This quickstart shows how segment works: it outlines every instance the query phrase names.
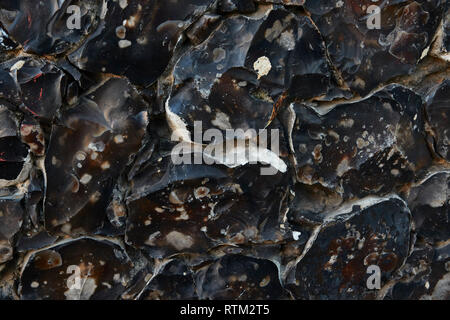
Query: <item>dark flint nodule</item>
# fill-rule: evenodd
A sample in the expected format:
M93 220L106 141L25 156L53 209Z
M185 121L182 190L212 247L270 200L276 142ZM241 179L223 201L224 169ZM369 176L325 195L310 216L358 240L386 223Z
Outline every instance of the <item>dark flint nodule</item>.
M0 0L0 299L208 300L213 299L450 299L450 171L450 37L449 6L446 0L46 0ZM222 134L224 155L238 157L232 162L211 151L212 146L219 148ZM174 157L173 149L190 146L187 157ZM249 162L248 155L260 155L259 162ZM266 176L268 167L280 169Z

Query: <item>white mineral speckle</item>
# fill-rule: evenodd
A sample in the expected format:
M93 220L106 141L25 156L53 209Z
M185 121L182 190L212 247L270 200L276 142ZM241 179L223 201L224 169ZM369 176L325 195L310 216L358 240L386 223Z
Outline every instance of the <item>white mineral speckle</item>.
M22 68L25 63L25 61L23 60L21 60L17 62L10 68L10 71L19 70Z
M72 227L70 223L66 223L62 225L61 230L63 233L70 234L71 230Z
M126 0L119 0L119 6L123 9L125 9L128 5L128 1Z
M214 120L211 121L212 124L217 127L223 130L229 129L233 128L232 127L230 123L230 120L228 115L222 112L218 111Z
M86 154L83 152L77 152L76 155L76 159L80 161L84 161L86 158Z
M292 29L291 31L286 31L282 33L278 41L279 44L285 49L289 51L293 50L295 47L295 40Z
M267 75L270 71L272 67L272 66L269 59L265 56L261 56L254 62L253 67L255 71L256 71L258 75L258 79L262 77L263 76Z
M101 141L94 143L89 143L88 148L94 151L99 152L103 152L105 148L105 144Z
M177 250L181 250L189 248L194 244L194 242L191 236L183 234L183 233L177 231L173 231L168 234L167 234L166 238L167 242L177 249Z
M141 36L137 38L136 41L139 45L143 45L147 44L148 40L147 41L147 37L143 36Z
M345 118L341 120L340 119L339 125L342 127L347 128L351 128L354 124L354 120L350 118Z
M359 137L356 142L358 149L361 149L368 146L369 144L369 142Z
M114 138L114 142L117 144L123 143L124 141L124 139L122 135L116 135Z
M92 177L92 176L88 174L85 174L81 177L80 182L85 185L89 183L91 181Z
M107 161L106 161L101 164L101 168L102 170L106 170L110 168L110 163Z
M213 59L214 63L217 63L225 59L226 55L226 51L224 49L220 48L215 48L213 51Z
M271 42L279 36L283 30L283 26L279 20L276 20L272 26L271 28L267 28L264 35L267 41Z
M156 245L155 244L155 242L154 242L156 239L161 233L160 231L155 231L157 232L152 233L145 242L145 244L152 246Z
M302 233L298 231L294 231L292 232L293 238L295 241L299 240L299 238L301 234Z
M350 169L352 168L349 166L349 162L347 158L344 158L338 165L336 170L337 174L337 176L341 177L342 175Z
M184 204L184 202L179 198L177 193L175 191L171 191L169 195L169 201L170 203L180 205Z
M119 26L115 29L116 35L119 39L125 39L126 33L126 28L123 26Z
M271 279L269 275L268 275L264 278L263 278L259 284L260 287L265 287L269 284Z
M210 191L209 188L205 187L199 187L194 190L194 195L196 199L202 198L208 195Z
M131 41L127 40L120 40L118 43L119 48L125 48L131 46L132 42L131 44Z

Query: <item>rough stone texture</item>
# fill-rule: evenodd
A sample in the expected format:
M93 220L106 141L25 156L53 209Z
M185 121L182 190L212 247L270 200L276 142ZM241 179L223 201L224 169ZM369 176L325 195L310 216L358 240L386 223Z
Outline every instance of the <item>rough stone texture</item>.
M446 0L145 0L0 0L0 299L382 299L450 299L450 47L449 8ZM373 287L371 267L379 268L379 287Z

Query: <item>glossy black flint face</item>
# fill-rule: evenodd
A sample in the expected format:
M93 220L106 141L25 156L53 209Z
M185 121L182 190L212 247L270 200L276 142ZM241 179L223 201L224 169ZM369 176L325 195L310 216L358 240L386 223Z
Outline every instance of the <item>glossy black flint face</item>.
M100 0L0 1L0 299L52 300L107 299L115 300L304 299L450 299L450 9L446 0Z

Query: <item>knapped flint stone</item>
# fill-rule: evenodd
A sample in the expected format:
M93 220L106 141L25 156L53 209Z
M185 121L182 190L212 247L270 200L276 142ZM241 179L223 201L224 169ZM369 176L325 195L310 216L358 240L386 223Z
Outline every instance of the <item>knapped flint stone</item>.
M449 249L448 244L435 249L429 246L415 248L406 261L404 266L400 269L401 280L395 283L391 289L385 299L405 300L409 299L420 300L450 300L450 264Z
M256 11L256 6L253 0L220 0L218 6L218 11L221 13L239 12L242 13L251 13Z
M26 177L21 178L20 176L23 171L29 152L27 145L22 142L19 135L17 122L13 113L8 108L3 105L0 105L0 187L8 186L18 179L23 181Z
M235 299L239 300L258 299L286 299L290 296L283 288L280 283L277 268L275 264L267 260L261 259L257 259L240 255L227 255L202 268L197 272L196 277L197 288L200 299Z
M320 184L350 198L356 196L360 197L371 194L386 194L405 184L414 181L416 175L420 175L432 162L426 143L424 128L423 105L420 96L405 88L396 85L388 87L368 98L354 103L338 105L329 112L321 116L313 109L304 105L293 105L297 118L291 136L296 159L297 181L308 184Z
M415 231L419 242L426 242L432 244L446 241L450 232L450 173L438 173L432 176L419 186L411 189L409 196L407 198L408 205L411 211L415 226Z
M447 2L447 7L446 12L444 17L443 26L443 48L447 54L450 53L450 7Z
M224 131L228 129L263 129L268 126L278 111L285 103L286 98L302 101L327 94L333 88L333 77L326 58L325 46L319 33L309 17L296 15L282 8L270 10L265 8L250 16L238 15L222 21L219 25L204 42L194 47L181 56L174 68L174 81L172 91L166 106L169 123L173 130L187 131L183 137L187 140L191 137L195 121L202 121L202 129L215 128Z
M434 42L431 48L431 55L439 58L446 61L450 61L450 7L447 2L445 5L445 9L443 13L442 21L437 31Z
M128 216L126 234L127 243L148 250L151 256L159 259L176 253L205 254L213 247L224 244L236 244L276 242L291 238L292 234L280 228L282 217L278 210L285 205L284 196L287 190L287 185L281 174L273 176L258 176L259 165L251 165L233 170L218 166L210 167L203 165L183 165L175 167L169 162L165 168L155 170L151 168L142 177L147 181L152 181L153 187L145 192L132 195L128 202ZM156 170L159 176L155 176Z
M118 79L111 79L106 82L91 92L80 98L78 104L64 111L61 116L61 125L54 125L52 132L45 162L46 173L47 177L52 177L47 184L47 191L44 211L46 227L50 230L63 227L64 232L70 234L83 234L97 230L102 224L106 217L105 212L114 185L121 171L139 149L146 129L148 119L146 103L140 98L126 80Z
M449 112L450 104L450 80L446 80L439 84L429 96L427 103L426 110L428 116L428 120L433 131L435 152L448 161L450 160L450 116Z
M17 248L19 252L26 252L30 250L36 250L50 245L54 243L59 237L52 236L45 231L42 231L30 236L26 234L19 238L17 244Z
M2 105L0 105L0 138L15 136L17 135L17 124L15 120L15 118L13 114L6 106Z
M9 38L7 34L3 28L1 26L0 28L0 53L3 53L9 51L7 50L12 50L17 47L17 44Z
M20 131L21 139L23 143L27 144L31 152L37 156L45 156L45 142L43 130L38 121L36 121L33 117L29 116L24 118L20 125Z
M22 45L25 51L41 55L48 54L59 54L71 49L73 45L82 40L93 28L100 16L102 7L101 6L102 1L96 0L73 1L71 0L59 1L55 0L39 1L28 0L20 1L9 1L8 0L0 2L0 21L5 28L9 36ZM67 25L73 12L67 9L71 6L77 6L80 10L80 23L79 28L68 28Z
M298 226L303 232L311 232L314 226L322 224L327 214L339 208L343 202L343 197L334 191L319 184L308 185L308 184L297 183L292 187L291 191L294 195L289 204L289 211L287 215L287 218L290 224Z
M35 116L44 120L50 120L55 116L58 109L62 104L62 96L64 88L64 82L65 74L55 65L45 60L28 58L17 58L4 62L0 65L6 86L0 94L0 96L24 112L31 116Z
M49 248L31 253L21 274L19 292L21 299L30 300L40 299L51 300L90 300L114 300L119 298L132 278L132 262L125 251L116 243L105 240L101 241L88 238L82 238L75 240L64 241ZM75 281L76 275L80 276L80 284ZM75 269L79 267L79 275Z
M145 86L151 84L162 74L170 59L171 55L181 33L194 21L196 17L203 13L212 2L211 0L185 0L182 5L176 1L163 1L153 0L149 1L137 0L130 0L123 2L108 0L106 14L102 19L97 28L77 51L70 55L71 62L79 68L91 72L103 72L126 76L132 83Z
M412 1L404 0L397 1L395 0L381 1L364 0L356 2L352 0L327 0L323 1L307 0L304 6L311 13L312 17L325 40L331 61L341 75L348 87L363 96L381 84L397 76L411 74L421 58L424 51L431 43L441 20L443 7L446 1L436 0L429 1L423 0ZM371 23L371 13L367 11L371 5L379 6L381 20L379 28L368 29L368 19Z
M19 199L11 199L0 197L0 264L4 263L12 258L14 249L14 240L13 238L20 229L24 218L24 211Z
M376 297L376 291L367 288L367 280L369 276L366 269L371 265L378 265L381 271L381 286L387 283L393 273L402 265L408 254L409 250L410 212L403 202L397 199L390 199L373 205L361 210L356 207L348 216L332 222L321 229L311 247L306 254L298 263L295 270L295 280L289 287L297 299L372 299Z
M156 275L151 280L139 298L143 300L196 300L198 299L196 291L196 287L194 281L194 274L186 264L181 260L172 260L163 267L163 270Z
M44 174L41 169L36 167L31 167L29 174L29 183L27 187L24 199L24 206L26 211L27 217L27 228L26 237L30 237L37 232L40 228L42 204L42 200L45 195L45 178ZM42 159L37 161L43 161Z

